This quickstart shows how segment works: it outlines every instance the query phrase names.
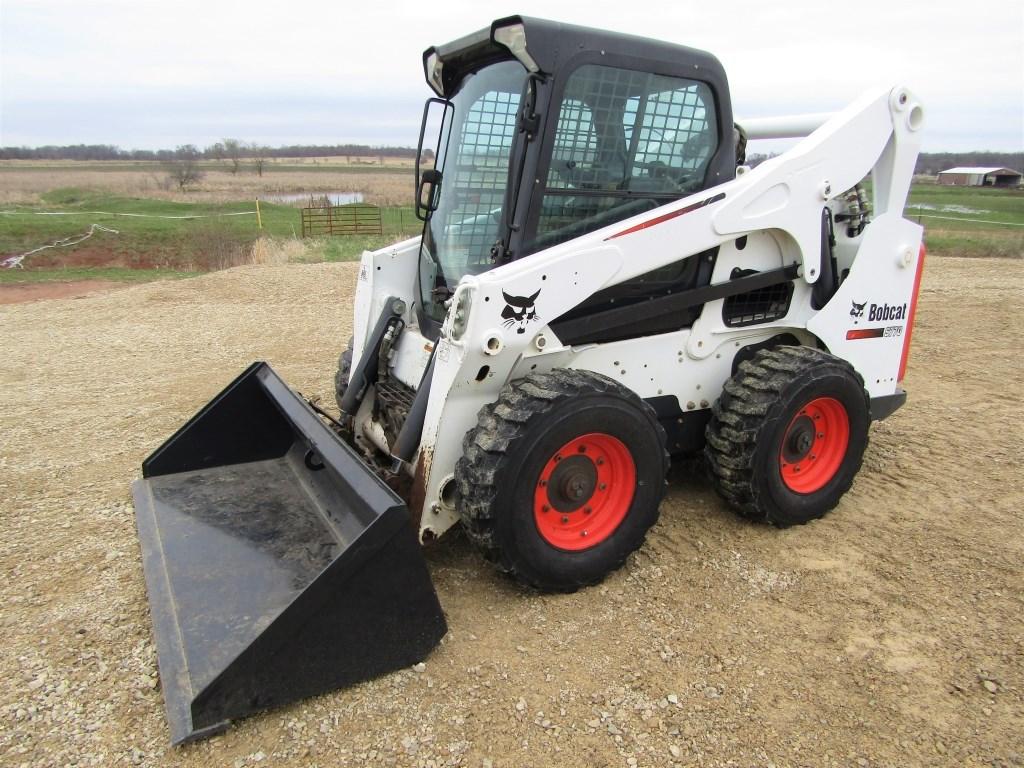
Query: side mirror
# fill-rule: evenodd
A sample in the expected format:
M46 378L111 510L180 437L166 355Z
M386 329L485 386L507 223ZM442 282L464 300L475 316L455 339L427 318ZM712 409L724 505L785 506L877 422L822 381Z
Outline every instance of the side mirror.
M422 172L419 182L416 199L416 214L418 218L424 221L438 208L440 187L442 179L442 172L436 169L427 169Z
M416 217L422 221L427 221L431 213L437 209L438 197L442 175L440 169L443 168L454 115L454 105L445 99L431 98L425 102L418 143L415 167L417 190L414 202ZM432 136L436 130L436 137L434 155L434 168L420 171L420 164L424 154L424 140L430 124Z

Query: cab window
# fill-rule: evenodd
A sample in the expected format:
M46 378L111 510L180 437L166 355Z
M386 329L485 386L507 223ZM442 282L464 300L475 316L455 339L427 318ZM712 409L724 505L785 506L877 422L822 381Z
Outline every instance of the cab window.
M531 251L554 245L703 189L707 167L717 148L718 129L712 90L703 82L599 65L584 65L570 75L559 109L549 169L545 182L538 225Z

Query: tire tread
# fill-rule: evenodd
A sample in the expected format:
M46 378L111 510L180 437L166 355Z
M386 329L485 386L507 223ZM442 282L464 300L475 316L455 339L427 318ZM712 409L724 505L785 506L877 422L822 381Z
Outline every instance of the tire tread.
M811 381L838 371L853 378L863 391L863 379L848 362L812 347L788 345L759 350L751 359L741 362L734 376L725 383L721 397L714 404L707 428L704 452L705 463L716 492L740 515L751 520L783 526L793 524L762 501L755 471L755 454L764 433L772 407L781 401L785 389L797 380ZM841 493L845 493L852 484L852 474Z
M334 379L334 385L336 400L340 409L342 399L349 382L351 371L354 337L350 337L346 349L339 355L338 367Z
M459 513L468 537L499 570L526 585L544 591L571 591L597 582L601 579L577 580L571 585L548 583L517 568L513 555L502 547L495 534L494 508L504 484L503 475L508 455L518 440L523 439L563 401L591 392L616 394L635 407L649 419L656 430L662 449L665 475L670 457L665 449L666 437L653 409L631 390L600 374L578 369L555 369L548 373L534 374L505 386L495 401L484 406L478 413L478 424L463 437L463 454L457 462L455 473ZM623 553L609 571L617 570L625 561L632 550Z

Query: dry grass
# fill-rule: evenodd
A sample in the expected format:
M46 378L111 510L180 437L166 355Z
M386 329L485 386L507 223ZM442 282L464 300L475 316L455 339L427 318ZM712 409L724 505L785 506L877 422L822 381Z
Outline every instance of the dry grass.
M278 266L290 263L309 263L315 261L322 261L323 257L314 252L319 248L319 241L313 241L306 239L261 237L254 242L251 249L249 263L257 265L269 265Z
M311 165L352 166L380 166L392 168L398 167L412 169L416 163L413 158L402 158L370 156L332 156L326 157L282 158L274 161L276 163L282 163L290 165Z
M117 195L187 202L224 202L275 194L329 192L361 192L366 202L382 206L409 205L413 195L413 173L346 171L344 165L332 163L332 170L313 170L311 162L308 170L272 169L261 177L247 171L236 175L222 171L207 171L201 183L183 193L167 184L166 173L156 164L133 167L123 163L111 162L108 170L97 169L97 164L59 165L31 168L26 164L14 165L9 160L0 167L0 204L39 203L42 194L60 188L84 188Z

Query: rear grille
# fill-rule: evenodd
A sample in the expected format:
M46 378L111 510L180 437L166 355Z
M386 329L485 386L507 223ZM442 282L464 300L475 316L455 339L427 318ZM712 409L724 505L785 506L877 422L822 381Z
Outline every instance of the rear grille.
M789 310L793 293L793 283L789 281L758 289L726 298L723 303L723 321L727 327L740 327L776 321L786 316ZM732 279L757 273L755 270L733 270Z

